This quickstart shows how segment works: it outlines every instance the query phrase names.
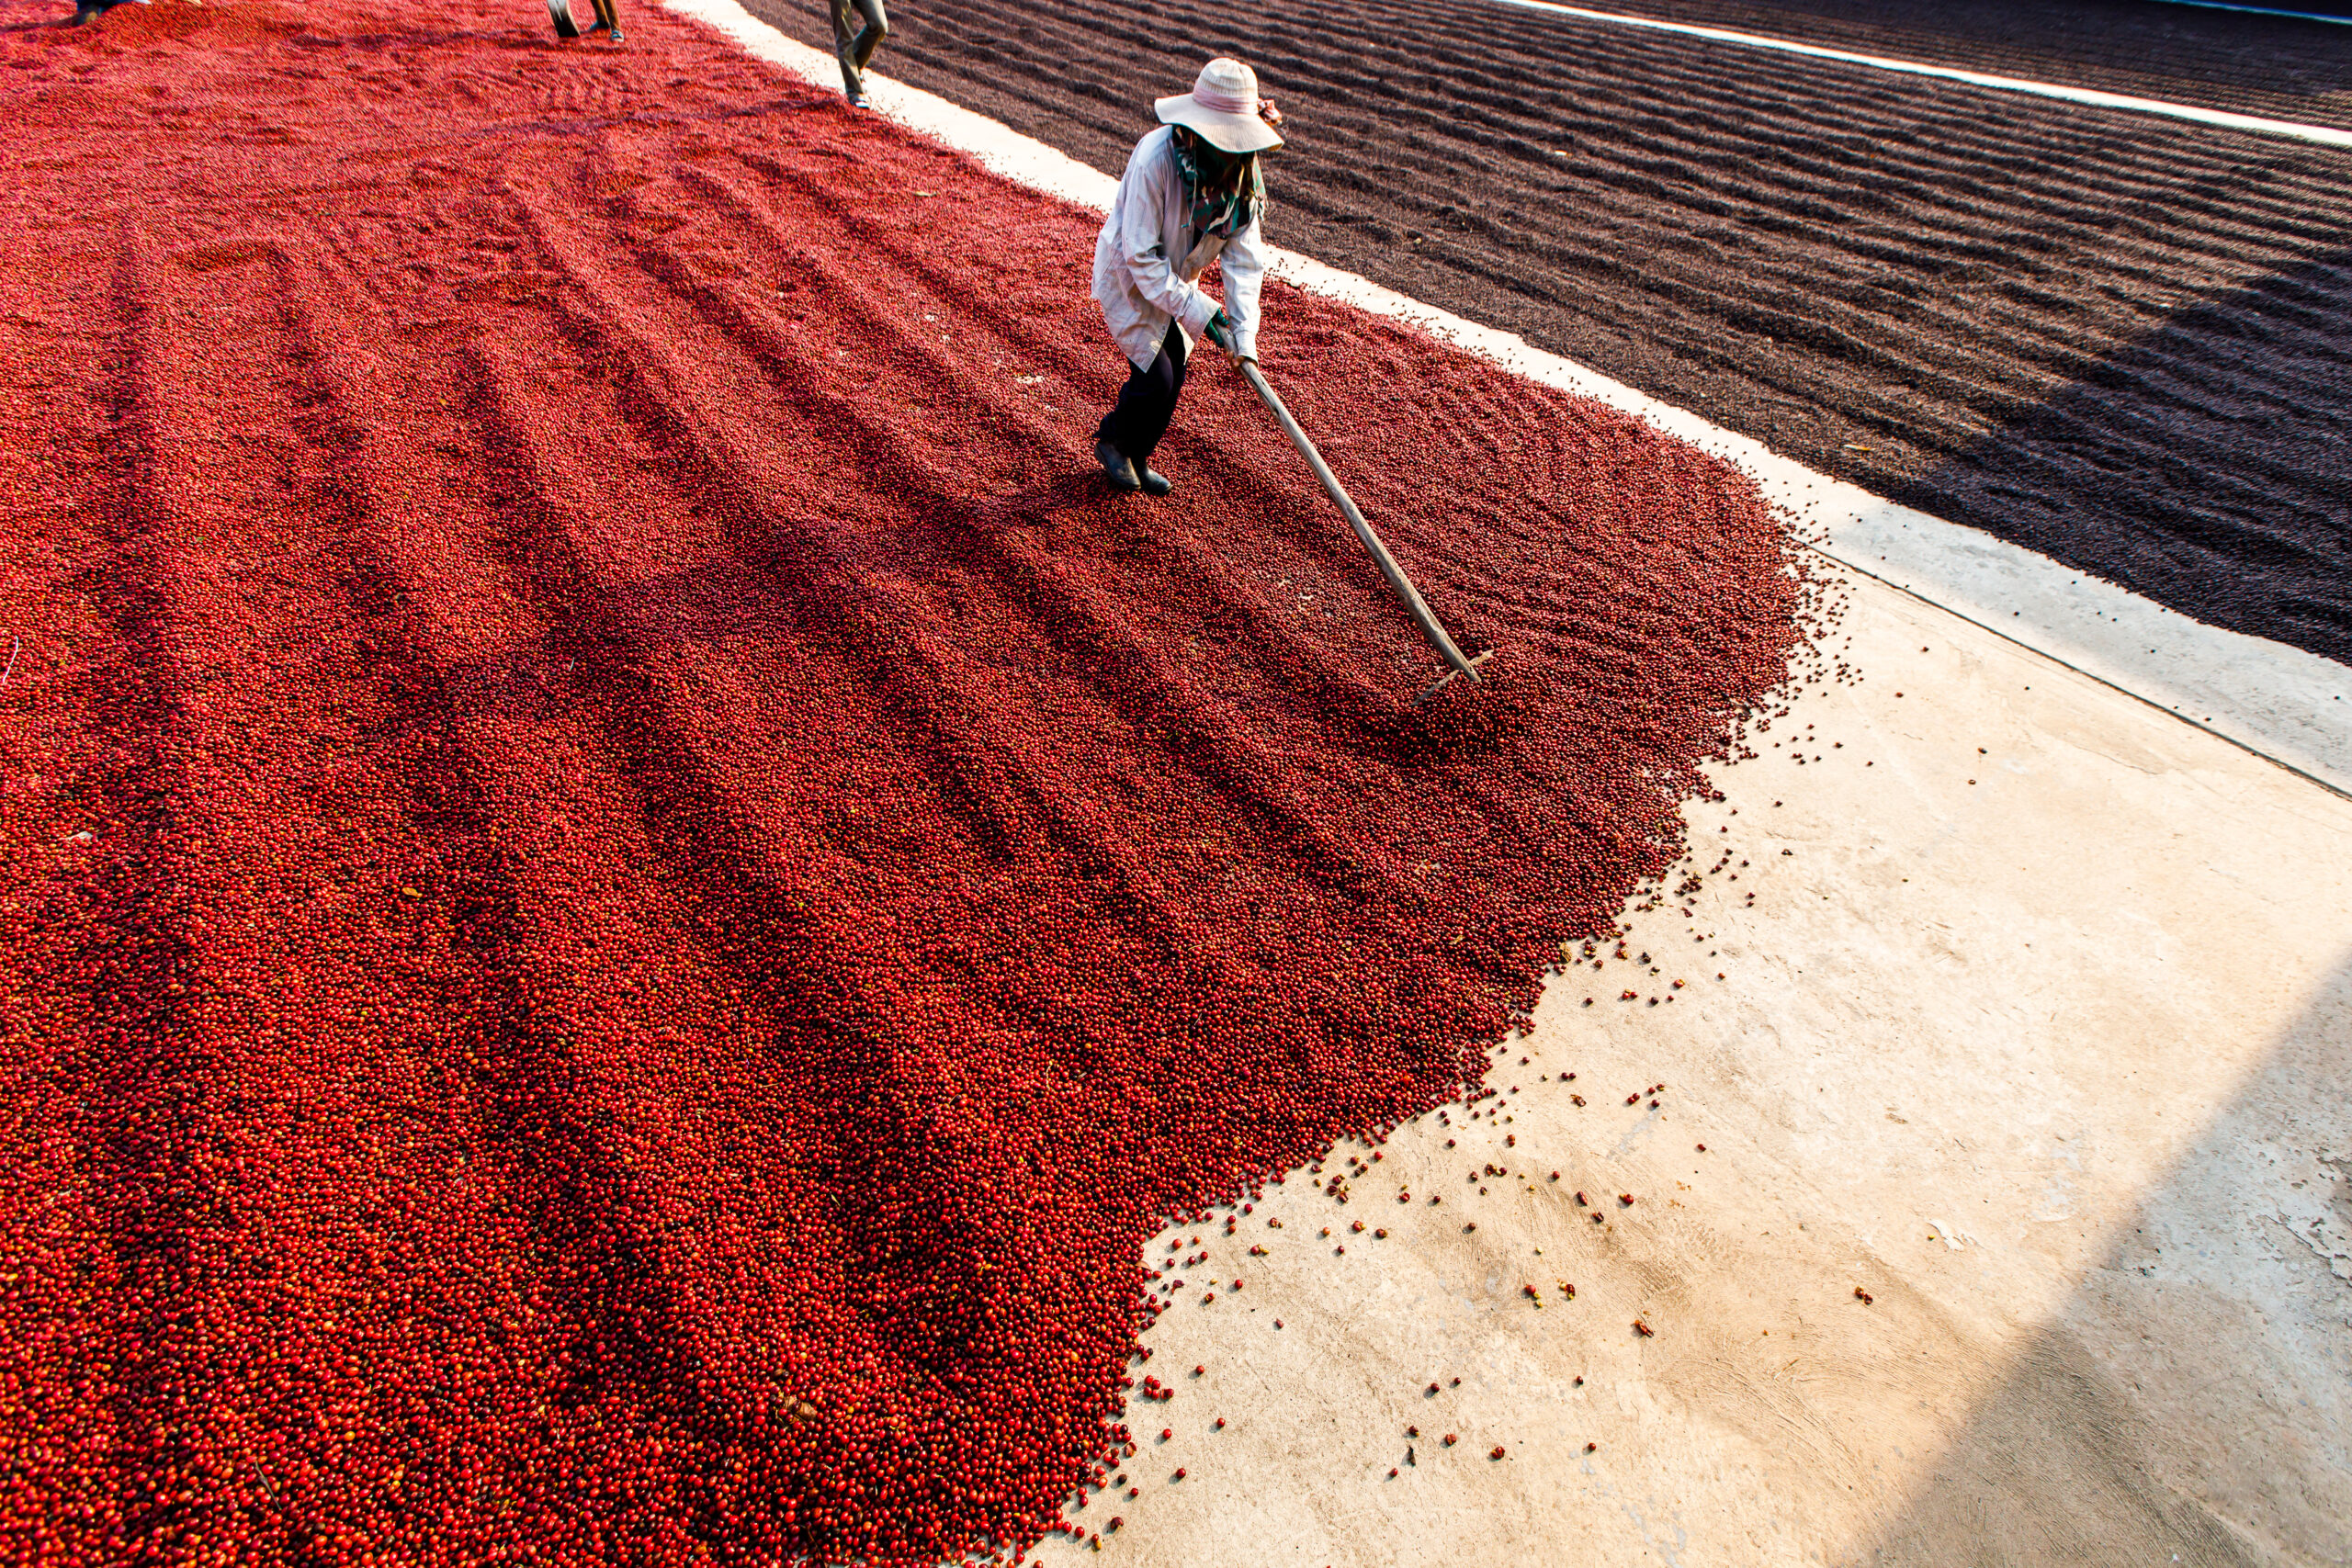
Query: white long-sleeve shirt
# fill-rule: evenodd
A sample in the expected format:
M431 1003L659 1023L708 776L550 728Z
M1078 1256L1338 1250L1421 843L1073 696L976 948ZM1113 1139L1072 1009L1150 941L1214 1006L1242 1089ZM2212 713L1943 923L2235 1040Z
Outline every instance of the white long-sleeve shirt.
M1172 148L1170 128L1164 126L1143 137L1132 153L1097 244L1091 292L1125 356L1146 369L1157 356L1172 321L1185 334L1186 346L1204 332L1219 304L1195 285L1212 261L1221 261L1226 310L1237 352L1254 358L1263 265L1259 221L1254 220L1233 236L1197 236L1184 186Z

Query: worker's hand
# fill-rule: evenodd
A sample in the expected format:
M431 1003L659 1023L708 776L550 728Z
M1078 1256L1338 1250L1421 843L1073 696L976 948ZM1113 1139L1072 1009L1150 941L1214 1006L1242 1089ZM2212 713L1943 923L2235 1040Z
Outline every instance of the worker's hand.
M1236 351L1232 323L1220 308L1213 316L1205 330L1205 334L1214 345L1223 353L1230 365L1238 367L1246 357Z

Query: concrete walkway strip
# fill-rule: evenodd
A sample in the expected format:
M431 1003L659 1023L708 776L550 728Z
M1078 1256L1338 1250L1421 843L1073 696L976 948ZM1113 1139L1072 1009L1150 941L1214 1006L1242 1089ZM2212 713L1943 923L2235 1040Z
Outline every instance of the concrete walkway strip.
M2188 105L1865 54L1723 28L1594 10L1542 0L1492 0L1495 4L1553 14L1583 21L1642 28L1901 73L1931 77L1991 90L2025 94L2099 107L2161 116L2259 134L2291 138L2342 147L2352 147L2352 130L2256 117Z
M1831 558L2237 745L2338 795L2352 795L2352 670L2301 649L2205 625L2016 546L1883 499L1776 455L1759 443L1527 343L1291 251L1270 249L1270 270L1294 286L1423 328L1527 378L1611 404L1742 468L1807 528L1808 540ZM868 97L881 114L956 150L1018 185L1098 211L1108 210L1116 179L999 122L902 83L868 77ZM733 0L664 0L671 9L711 27L752 53L823 88L838 89L838 62L752 17Z

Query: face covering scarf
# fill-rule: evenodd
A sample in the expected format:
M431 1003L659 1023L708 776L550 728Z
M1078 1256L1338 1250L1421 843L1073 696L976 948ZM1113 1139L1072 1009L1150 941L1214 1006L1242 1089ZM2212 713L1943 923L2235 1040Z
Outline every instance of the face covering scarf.
M1192 220L1196 234L1204 235L1234 235L1260 218L1267 201L1258 154L1227 154L1182 126L1173 128L1172 146L1178 167L1192 202Z

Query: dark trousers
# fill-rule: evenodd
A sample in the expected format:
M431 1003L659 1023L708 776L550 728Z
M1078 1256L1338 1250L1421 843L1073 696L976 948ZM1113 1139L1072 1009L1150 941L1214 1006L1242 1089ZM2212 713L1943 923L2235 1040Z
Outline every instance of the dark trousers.
M1159 353L1148 367L1131 367L1115 404L1098 427L1098 440L1105 441L1140 468L1145 465L1169 427L1184 382L1188 359L1182 333L1171 322Z
M889 29L882 0L831 0L831 10L846 94L854 98L863 95L862 73L881 43L887 39Z

